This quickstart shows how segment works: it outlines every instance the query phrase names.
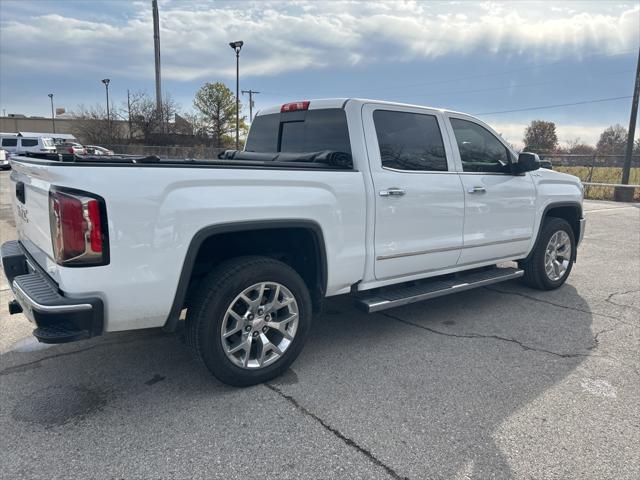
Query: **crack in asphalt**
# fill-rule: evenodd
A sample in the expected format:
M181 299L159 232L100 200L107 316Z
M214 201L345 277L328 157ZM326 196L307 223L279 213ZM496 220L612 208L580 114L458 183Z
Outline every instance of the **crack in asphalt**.
M133 339L122 341L116 341L99 343L80 349L49 355L33 361L19 364L0 370L0 376L9 375L9 374L21 372L35 368L41 363L48 360L72 355L85 352L100 347L106 347L114 345L120 345L149 340L155 338L160 338L165 335L157 335L157 336ZM12 352L6 352L4 355Z
M360 445L354 440L348 437L335 428L330 426L321 418L303 406L292 396L285 393L280 389L274 385L265 382L265 386L283 398L302 414L314 420L322 426L327 431L339 439L347 445L355 449L366 457L377 466L383 468L394 480L408 480L408 477L402 476L391 467L387 465L376 457L373 453Z
M623 324L631 326L638 326L632 322L628 322L616 316L570 306L542 299L519 292L503 290L492 287L482 287L488 290L498 293L517 296L541 303L572 311L583 313L610 319ZM610 295L609 297L619 294L631 293L633 290L629 292L617 292ZM627 305L617 304L613 302L608 302L620 306L634 308Z
M628 291L620 292L614 292L609 295L605 300L607 302L620 307L626 308L630 308L636 310L640 310L640 308L636 306L632 305L630 305L614 302L612 298L617 295L623 295L638 292L640 291L640 289L633 289Z
M537 302L546 304L560 308L574 311L582 313L587 313L593 315L597 315L615 320L619 320L618 317L606 314L594 312L589 310L583 309L562 304L539 298L520 292L504 290L493 287L483 287L486 289L495 292L507 295L511 295L518 296Z
M562 353L535 347L526 344L516 339L494 335L486 335L473 333L467 334L461 334L449 333L438 330L403 319L387 313L380 313L382 315L402 323L426 330L436 334L450 337L470 339L492 339L506 342L516 344L524 350L547 354L563 358L571 358L592 356L591 354L579 353ZM594 345L586 348L590 350L597 347L597 342L594 341Z

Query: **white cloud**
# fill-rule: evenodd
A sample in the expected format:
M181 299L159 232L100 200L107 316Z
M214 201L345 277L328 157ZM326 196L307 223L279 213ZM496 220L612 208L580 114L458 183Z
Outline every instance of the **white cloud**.
M389 59L404 60L481 52L509 55L513 54L553 61L563 58L597 54L612 54L637 48L640 31L640 5L613 12L588 2L580 13L535 7L523 2L495 3L428 4L415 2L377 2L359 3L347 1L315 2L191 3L165 0L160 4L163 78L185 81L209 78L232 77L236 70L226 45L230 39L242 38L245 42L241 66L244 75L271 75L289 71L330 66L346 66ZM0 61L3 68L42 72L42 68L82 68L151 78L153 74L152 53L152 30L148 2L134 2L128 7L133 9L133 15L113 17L99 21L58 14L24 17L14 16L2 20ZM578 2L572 2L571 7L578 10Z

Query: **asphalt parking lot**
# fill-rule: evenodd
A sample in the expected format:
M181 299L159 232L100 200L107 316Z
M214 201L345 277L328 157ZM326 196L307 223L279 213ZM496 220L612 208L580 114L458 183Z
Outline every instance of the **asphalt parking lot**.
M640 479L640 205L586 202L588 229L571 277L563 288L550 292L533 291L515 281L371 315L358 312L344 298L327 302L325 313L315 321L310 341L291 369L282 377L268 384L239 390L219 383L192 359L180 332L171 335L155 330L108 335L82 342L56 346L41 346L30 335L33 326L21 315L8 316L6 303L12 296L3 277L0 282L0 478L172 478L392 479ZM8 172L0 172L0 241L15 238L8 188Z

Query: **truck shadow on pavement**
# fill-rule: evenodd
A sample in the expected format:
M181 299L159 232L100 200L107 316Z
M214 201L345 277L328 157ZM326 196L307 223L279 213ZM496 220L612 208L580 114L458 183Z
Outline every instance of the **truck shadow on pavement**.
M246 413L257 405L268 404L275 422L291 409L351 451L383 475L398 478L510 478L514 476L504 455L505 446L514 449L513 438L529 438L530 432L521 432L508 421L513 415L532 415L521 412L569 374L597 348L589 307L570 284L562 287L562 303L548 303L544 293L525 289L514 282L368 315L353 308L348 299L328 300L325 313L315 320L308 344L289 372L267 384L240 390L220 384L192 359L180 332L173 334L151 331L113 334L83 342L30 353L9 352L1 357L2 404L12 413L1 421L9 435L31 424L26 435L37 435L38 427L65 436L64 425L73 424L73 431L86 439L98 439L134 422L138 435L151 436L162 422L162 436L157 438L159 452L165 445L177 445L186 431L196 428L196 436L224 435L226 425L239 419L248 432L260 427L260 419ZM215 455L228 459L227 466L211 465L211 472L221 475L247 462L242 451L223 441ZM550 429L542 406L533 409L541 415L527 418L533 431ZM296 464L303 475L305 462L315 461L306 449ZM189 461L171 468L176 476L188 475ZM274 450L270 463L290 455L285 448ZM195 448L189 451L190 458L209 455ZM91 449L89 440L73 449ZM304 431L296 442L308 441ZM135 434L123 442L137 443ZM272 442L289 442L274 435Z

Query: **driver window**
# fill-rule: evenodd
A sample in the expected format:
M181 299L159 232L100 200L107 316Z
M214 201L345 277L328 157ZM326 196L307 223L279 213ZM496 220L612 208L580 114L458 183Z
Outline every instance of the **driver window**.
M490 132L481 126L472 122L455 118L449 118L453 128L462 162L463 172L479 172L510 173L510 156L506 147Z

